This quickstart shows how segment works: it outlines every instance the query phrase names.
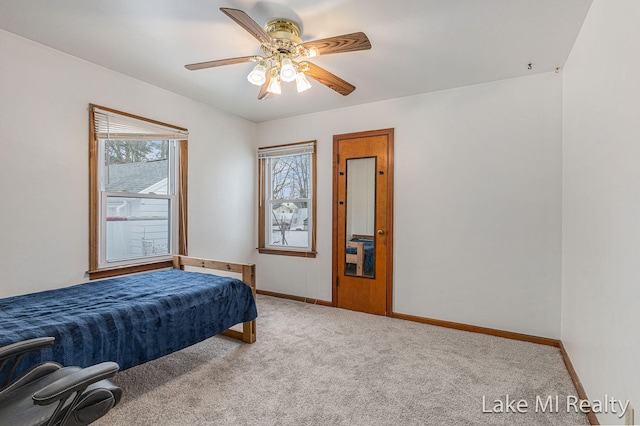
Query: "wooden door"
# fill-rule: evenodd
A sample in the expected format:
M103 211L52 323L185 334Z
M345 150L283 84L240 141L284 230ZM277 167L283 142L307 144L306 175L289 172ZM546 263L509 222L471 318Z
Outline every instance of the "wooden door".
M381 315L391 315L393 240L393 129L380 130L334 136L333 231L333 306Z

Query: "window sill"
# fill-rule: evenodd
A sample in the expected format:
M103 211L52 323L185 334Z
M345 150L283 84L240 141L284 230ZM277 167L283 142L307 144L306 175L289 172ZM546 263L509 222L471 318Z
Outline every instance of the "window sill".
M99 279L134 273L143 272L158 269L172 267L172 260L167 260L165 261L155 262L108 268L92 270L87 271L90 280Z
M261 254L267 254L278 255L298 257L312 258L316 257L317 252L313 251L305 251L285 250L265 248L258 248L258 252Z

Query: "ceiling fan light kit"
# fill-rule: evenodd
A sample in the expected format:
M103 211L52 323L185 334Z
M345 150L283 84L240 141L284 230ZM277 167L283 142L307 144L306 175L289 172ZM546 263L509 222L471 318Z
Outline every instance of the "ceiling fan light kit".
M281 94L281 86L280 81L277 75L271 77L271 80L268 86L267 91L267 92L275 94Z
M248 81L253 84L260 86L264 84L266 80L266 65L263 61L254 67L247 77Z
M295 77L297 89L298 93L300 93L312 87L311 86L311 85L304 73L300 72Z
M290 58L286 57L280 63L280 76L281 80L286 82L290 82L294 81L296 76L297 72Z
M299 93L312 87L306 76L310 77L322 84L345 96L356 90L354 86L320 67L309 62L298 60L328 54L348 52L371 49L371 43L363 32L349 34L303 43L300 37L300 27L292 21L285 19L275 19L268 22L263 28L244 12L238 9L223 8L219 9L261 42L260 48L264 56L248 56L211 61L187 65L185 67L190 70L195 70L245 62L258 62L247 77L248 82L262 87L257 99L267 98L269 94L281 94L281 82L295 82Z

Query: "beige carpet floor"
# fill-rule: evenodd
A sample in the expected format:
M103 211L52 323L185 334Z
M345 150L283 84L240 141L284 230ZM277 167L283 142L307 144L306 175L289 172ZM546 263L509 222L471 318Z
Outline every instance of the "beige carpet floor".
M125 389L123 402L95 424L103 426L158 425L551 425L588 424L586 416L566 410L566 397L577 394L557 348L292 301L258 295L258 341L251 346L226 337L215 337L165 357L119 373L113 380ZM494 400L505 401L507 395L512 399L528 401L527 413L483 413L483 396L487 410L495 408ZM546 401L547 397L558 395L560 408L536 412L536 398Z

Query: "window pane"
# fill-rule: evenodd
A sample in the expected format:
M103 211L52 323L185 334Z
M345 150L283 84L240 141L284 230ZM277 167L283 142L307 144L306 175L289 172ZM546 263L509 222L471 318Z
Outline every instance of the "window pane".
M170 254L170 230L169 226L170 202L166 199L107 197L106 232L106 260L110 261Z
M270 207L270 219L269 221L270 237L269 245L305 248L309 246L309 231L308 202L298 202L282 203L272 202Z
M290 156L273 158L270 160L271 164L271 189L272 199L276 200L287 199L310 198L310 186L311 182L310 175L310 154L303 154Z
M105 140L105 149L104 187L107 192L122 192L168 194L167 185L169 173L169 141Z

